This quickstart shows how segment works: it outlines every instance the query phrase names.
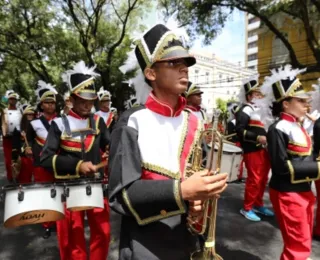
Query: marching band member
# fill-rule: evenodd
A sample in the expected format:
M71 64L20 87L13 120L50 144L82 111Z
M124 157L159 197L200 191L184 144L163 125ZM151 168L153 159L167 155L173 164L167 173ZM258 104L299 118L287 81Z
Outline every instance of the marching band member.
M73 69L65 72L62 76L63 80L68 84L71 94L70 99L74 107L69 111L68 115L64 115L60 118L56 118L52 123L47 140L42 152L41 159L42 166L53 171L54 177L58 179L68 180L69 179L91 177L98 172L96 168L96 164L100 163L100 150L106 151L106 148L109 143L109 132L103 119L97 115L92 115L91 110L97 97L95 89L95 77L99 75L94 72L95 67L87 68L84 62L81 61L74 65ZM88 260L87 256L86 243L84 233L84 216L86 212L90 228L90 259L106 259L110 240L110 232L108 208L108 203L106 199L104 209L96 208L84 211L73 211L65 210L65 219L57 221L57 231L61 260ZM103 175L103 168L98 171L102 180Z
M207 116L205 112L201 107L202 99L202 95L203 93L198 86L189 81L187 90L184 94L186 98L187 102L186 110L187 110L195 114L200 121L203 122L204 126L207 127Z
M41 114L39 118L37 118L31 122L28 126L27 131L27 139L29 146L25 146L25 155L33 157L33 166L34 182L38 183L41 182L52 182L54 179L51 173L42 167L40 163L40 155L47 137L52 121L56 116L56 96L57 92L54 86L45 82L40 80L38 83L38 87L35 91L37 98L37 104L38 110ZM51 236L51 232L54 226L54 222L48 222L41 224L45 230L43 237L45 240Z
M211 176L205 176L198 172L188 179L184 179L187 163L195 143L198 139L202 124L195 115L184 111L186 100L180 95L186 91L188 84L188 67L194 65L196 61L194 57L190 56L180 40L175 34L163 25L158 24L148 31L137 43L135 54L142 71L133 80L139 102L143 105L126 110L121 116L112 133L110 148L109 167L109 198L110 206L122 216L119 259L146 259L150 260L161 259L189 259L190 253L196 250L198 237L191 234L187 227L187 215L188 211L196 215L198 211L202 211L201 201L221 193L226 187L227 174L222 174ZM126 68L122 67L123 73Z
M15 165L20 158L21 164L20 171L17 179L20 184L26 183L32 183L33 167L33 163L32 154L25 154L25 148L30 146L28 145L26 134L29 125L35 116L35 108L29 104L25 102L20 108L23 116L22 117L20 125L16 127L13 133L12 142L12 160Z
M97 93L99 101L99 109L95 114L99 116L104 120L106 125L108 129L112 129L113 126L115 122L114 117L114 113L110 110L111 106L111 96L110 92L101 87L98 93Z
M65 92L64 96L64 100L65 104L63 110L61 110L60 115L65 114L66 116L69 112L71 108L72 110L72 104L70 100L70 92L68 91L66 92Z
M257 78L244 80L239 96L240 101L243 105L236 114L236 131L243 150L243 155L245 166L247 170L247 178L245 188L244 205L240 212L246 219L253 221L259 221L262 219L255 213L257 213L267 216L274 216L273 212L265 207L264 208L263 197L268 180L268 175L270 168L269 156L265 147L266 143L266 132L260 116L258 107L255 106L254 102L262 97Z
M19 126L22 116L20 111L17 107L17 102L19 99L19 95L12 90L7 90L5 96L8 100L8 107L2 112L1 117L2 128L3 142L3 148L7 178L8 181L11 182L13 181L12 172L12 135L15 128Z
M44 169L40 164L40 154L47 137L52 121L56 116L56 96L57 92L54 86L45 82L40 80L38 83L38 87L35 92L37 97L37 103L38 109L41 113L40 117L32 121L27 130L27 139L30 146L25 148L25 153L28 155L32 154L34 163L34 182L49 182L54 180L51 173Z
M272 176L269 185L270 198L280 227L284 243L283 251L280 260L299 260L310 259L311 250L313 219L313 213L315 198L311 190L311 182L320 178L320 163L310 160L312 152L312 143L310 137L299 121L307 112L309 96L304 87L296 77L302 70L292 70L290 64L276 70L272 70L272 75L266 78L261 88L266 97L268 108L273 100L272 114L278 118L276 122L270 126L267 134L268 150L271 159L272 171Z
M313 152L314 160L319 161L320 159L320 117L316 118L310 118L311 122L315 123L314 124L313 131L314 144L313 145ZM317 200L316 219L315 226L313 232L313 238L316 240L320 241L320 180L316 180L315 183L316 190L317 196ZM312 109L314 110L312 114L316 113L315 112L319 115L320 105L320 85L315 85L313 86L317 89L316 90L312 95ZM318 84L320 84L320 79L318 79Z
M237 135L236 132L236 117L235 115L237 111L239 108L239 104L235 103L228 103L227 106L228 114L229 114L227 126L227 135L233 135L229 140L234 143L239 147L241 146Z
M236 130L236 113L237 113L240 106L238 103L228 103L227 105L227 109L229 112L230 117L229 115L227 126L227 134L228 136L232 135L230 141L234 143L237 147L241 147ZM243 174L244 160L242 155L242 159L239 166L238 181L243 181Z

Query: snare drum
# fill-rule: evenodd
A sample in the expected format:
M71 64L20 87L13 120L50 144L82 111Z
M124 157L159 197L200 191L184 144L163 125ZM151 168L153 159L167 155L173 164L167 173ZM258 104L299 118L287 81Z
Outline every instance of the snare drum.
M62 201L63 187L50 183L43 183L39 184L8 185L2 188L5 197L4 226L8 228L16 227L25 225L56 221L64 218L64 209Z
M242 149L234 145L228 143L224 143L223 146L223 152L222 156L220 173L228 173L229 175L228 182L231 182L237 180L238 178L237 176L239 172L239 169L242 158ZM213 166L214 164L215 166L216 162L217 157L215 153L214 162ZM217 151L216 147L214 151Z
M80 211L87 210L95 208L104 208L104 186L102 180L90 179L82 179L80 180L76 180L68 182L66 184L64 193L66 198L66 208L72 211Z

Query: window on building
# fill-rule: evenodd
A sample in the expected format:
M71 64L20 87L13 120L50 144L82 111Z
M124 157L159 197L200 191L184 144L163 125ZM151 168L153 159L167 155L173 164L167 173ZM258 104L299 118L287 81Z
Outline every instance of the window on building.
M257 35L258 33L257 29L255 30L251 30L253 31L248 32L248 37L251 37Z
M248 23L251 24L260 20L258 17L254 17L250 19L249 19Z
M249 66L248 69L256 70L256 66Z
M284 63L289 62L289 52L280 38L276 37L274 37L272 45L272 61L270 65L273 66L275 66L280 65ZM287 38L288 38L288 35L285 33L282 34Z
M256 41L254 42L252 42L248 44L248 49L253 48L258 46L258 42Z
M195 70L195 83L198 83L199 77L199 70Z
M206 84L209 84L209 72L206 72L206 76L205 80Z
M257 60L257 53L249 55L248 56L248 61Z

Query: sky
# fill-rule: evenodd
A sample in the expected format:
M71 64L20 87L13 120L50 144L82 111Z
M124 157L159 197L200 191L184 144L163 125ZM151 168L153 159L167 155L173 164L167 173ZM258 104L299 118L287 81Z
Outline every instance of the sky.
M234 10L232 14L228 20L218 36L214 39L210 45L204 46L201 39L195 41L192 47L193 50L203 50L213 53L217 56L224 60L234 63L238 63L240 61L242 65L244 65L245 53L245 17L244 13L237 10Z
M238 64L239 61L244 67L245 53L245 14L238 10L234 10L227 21L224 27L216 38L212 42L210 45L203 45L201 35L199 35L199 40L193 42L191 50L195 50L209 52L214 54L218 57L224 60L234 63ZM154 6L154 10L150 11L150 15L144 18L144 24L148 27L158 23L156 11L156 6Z

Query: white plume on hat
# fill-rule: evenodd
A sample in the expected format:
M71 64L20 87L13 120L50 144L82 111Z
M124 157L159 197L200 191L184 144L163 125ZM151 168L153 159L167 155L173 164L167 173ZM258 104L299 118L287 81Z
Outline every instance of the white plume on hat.
M22 113L24 113L26 109L30 110L34 110L37 109L28 102L24 102L26 103L19 103L17 107L19 108Z
M109 96L110 100L111 98L111 93L107 90L104 89L104 87L101 87L97 93L99 100L100 100L105 96Z
M37 102L40 102L41 98L40 93L40 91L46 89L54 94L58 94L58 93L55 88L55 86L50 84L51 83L47 83L41 80L39 80L37 84L38 86L38 87L35 91L36 96L37 94Z
M97 77L101 75L95 72L94 71L96 67L96 65L90 68L86 66L84 61L82 60L81 60L73 66L73 69L68 70L61 75L63 82L67 83L69 88L71 91L75 89L73 87L71 84L70 79L71 75L75 74L79 74L90 75L93 77Z
M13 90L7 90L5 94L5 97L8 98L9 98L10 95L14 94L18 100L20 97L18 93L17 93Z
M137 104L137 100L136 96L133 95L132 94L128 100L124 102L124 106L126 109L130 109L132 107Z
M128 57L124 64L119 69L123 74L138 69L135 77L131 79L135 89L136 93L137 102L144 105L152 89L145 81L145 77L139 66L138 60L136 58L134 49L128 53ZM177 11L169 18L166 24L164 23L162 18L158 16L155 24L151 26L141 34L135 34L131 37L133 41L140 39L152 28L157 24L163 24L178 37L180 37L182 43L185 45L185 43L189 38L184 28L179 28L176 17L177 17Z
M281 80L284 80L288 79L292 80L299 74L306 71L306 67L305 69L292 69L292 65L288 64L283 67L282 65L280 68L271 70L271 74L270 76L266 76L263 83L260 88L261 91L270 104L271 105L275 100L274 93L273 95L272 85L277 82Z
M242 81L242 85L239 92L238 97L239 102L244 104L245 103L247 102L246 98L246 94L245 90L244 85L253 80L260 81L258 80L259 78L259 74L255 74L249 77L244 78Z
M257 105L260 109L262 122L264 123L266 127L270 126L276 119L272 116L272 110L273 102L276 102L273 92L272 85L280 80L284 80L288 79L292 80L299 74L305 71L307 69L292 69L292 65L288 64L283 67L282 65L280 68L271 70L271 75L265 77L263 82L260 88L260 90L264 96L264 98L255 101L255 105Z
M65 101L70 98L70 92L68 91L66 92L65 92L63 97L64 101Z

